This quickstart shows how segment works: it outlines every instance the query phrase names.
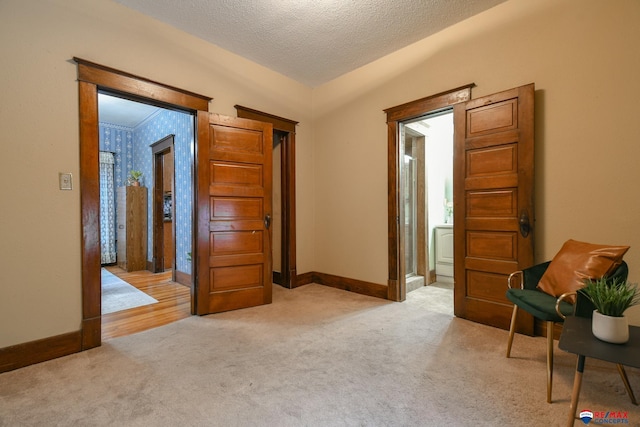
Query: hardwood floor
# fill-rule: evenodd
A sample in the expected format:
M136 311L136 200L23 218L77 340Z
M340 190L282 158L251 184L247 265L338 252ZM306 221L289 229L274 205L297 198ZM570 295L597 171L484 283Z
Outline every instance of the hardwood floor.
M171 323L190 316L190 289L186 286L171 281L171 272L157 273L155 274L145 270L131 272L127 272L116 266L110 266L105 268L113 274L156 299L158 303L107 314L102 316L102 341L128 335Z

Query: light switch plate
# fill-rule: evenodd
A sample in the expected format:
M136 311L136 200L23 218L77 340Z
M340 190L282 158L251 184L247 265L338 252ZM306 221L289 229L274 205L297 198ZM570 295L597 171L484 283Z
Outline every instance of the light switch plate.
M59 184L60 190L72 190L72 174L70 173L61 173L63 172L59 173Z

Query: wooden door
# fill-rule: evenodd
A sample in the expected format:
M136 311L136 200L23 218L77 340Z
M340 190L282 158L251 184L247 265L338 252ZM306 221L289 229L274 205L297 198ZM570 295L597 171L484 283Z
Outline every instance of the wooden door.
M175 227L174 178L175 174L174 159L175 146L174 145L175 135L171 134L157 141L151 145L153 160L153 199L152 204L153 210L152 215L153 223L152 244L152 271L158 273L172 268L172 280L176 282L175 253Z
M272 294L271 247L270 225L272 184L272 125L268 123L198 112L197 178L197 263L195 299L196 312L201 315L271 303Z
M511 272L533 265L534 177L534 85L531 84L455 105L454 110L455 134L454 163L454 221L455 281L454 292L456 316L505 329L509 327L512 305L505 297L508 276ZM519 331L531 334L533 330L533 318L524 315L519 318Z

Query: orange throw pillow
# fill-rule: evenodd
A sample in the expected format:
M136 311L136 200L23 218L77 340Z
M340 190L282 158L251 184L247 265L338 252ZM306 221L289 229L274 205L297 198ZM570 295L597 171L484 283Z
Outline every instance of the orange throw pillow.
M612 273L622 263L622 259L630 246L616 246L592 244L572 240L568 240L554 257L536 287L544 292L553 296L558 297L566 292L575 291L585 286L585 280L590 279L597 279ZM568 296L567 301L574 303L576 299Z

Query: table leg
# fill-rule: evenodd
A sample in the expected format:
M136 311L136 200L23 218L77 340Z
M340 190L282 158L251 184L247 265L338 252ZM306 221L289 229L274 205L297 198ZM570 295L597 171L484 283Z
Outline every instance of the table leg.
M576 417L577 405L581 387L582 377L584 369L585 361L585 356L581 355L578 355L576 370L574 378L574 382L571 400L569 417L567 426L572 427L574 423Z
M617 367L626 389L631 401L634 405L638 405L637 401L636 400L632 389L630 384L625 370L623 365L617 363Z

